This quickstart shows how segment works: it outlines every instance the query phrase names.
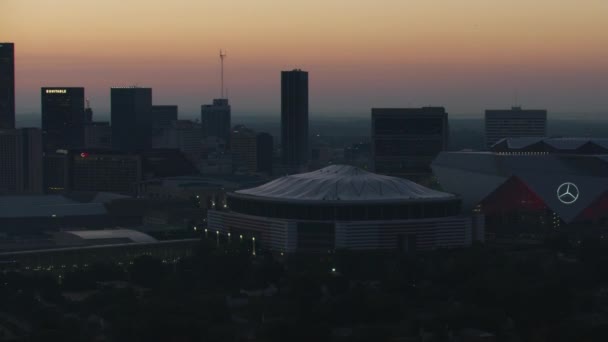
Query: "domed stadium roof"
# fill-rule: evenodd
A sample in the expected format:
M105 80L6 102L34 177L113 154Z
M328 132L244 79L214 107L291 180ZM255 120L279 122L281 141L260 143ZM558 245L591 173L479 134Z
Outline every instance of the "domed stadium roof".
M344 165L333 165L311 172L286 176L254 188L241 190L234 192L238 195L261 197L269 200L325 201L399 201L450 199L457 198L453 195L430 189L408 180L371 173L356 167Z

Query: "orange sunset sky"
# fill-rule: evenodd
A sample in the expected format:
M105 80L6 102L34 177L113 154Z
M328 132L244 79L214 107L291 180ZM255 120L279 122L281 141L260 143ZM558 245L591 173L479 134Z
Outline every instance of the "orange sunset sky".
M0 40L16 43L17 115L39 112L41 86L84 86L96 114L103 116L109 112L109 87L118 85L152 86L155 104L178 104L183 117L195 117L203 104L219 96L219 48L227 49L226 82L235 115L279 115L280 71L298 67L310 72L310 116L332 115L368 115L371 106L408 106L443 105L454 116L481 116L484 108L509 107L517 102L525 107L546 108L557 115L608 113L608 0L358 0L342 1L334 0L282 1L276 0L172 1L136 0L0 0Z

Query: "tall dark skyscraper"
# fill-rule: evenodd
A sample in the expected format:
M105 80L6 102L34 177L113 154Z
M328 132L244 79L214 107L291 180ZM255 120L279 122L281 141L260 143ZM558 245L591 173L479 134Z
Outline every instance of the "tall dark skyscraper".
M443 107L424 107L420 108L372 108L372 130L371 134L372 146L372 168L375 172L388 175L408 178L418 181L426 181L431 174L430 164L439 153L447 149L448 141L448 115Z
M41 92L42 126L43 147L46 152L53 152L59 149L69 149L82 147L84 143L85 108L85 101L84 88L80 87L42 87Z
M41 133L38 128L23 128L19 129L0 130L0 194L36 194L42 192L42 158Z
M201 122L204 138L214 137L222 139L226 146L230 147L231 129L231 108L227 99L214 99L212 105L203 105L201 108Z
M126 87L116 87L111 89L111 115L112 137L112 145L115 150L129 152L149 149L151 145L152 121L152 88Z
M283 163L288 166L301 166L307 164L309 157L308 109L308 72L298 69L290 71L282 71L281 76L281 135L282 155Z
M10 129L15 128L15 79L14 56L14 43L0 43L0 129Z

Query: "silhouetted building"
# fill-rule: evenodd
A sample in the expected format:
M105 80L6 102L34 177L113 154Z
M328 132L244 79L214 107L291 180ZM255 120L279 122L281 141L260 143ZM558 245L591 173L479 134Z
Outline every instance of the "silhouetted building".
M84 144L85 106L85 90L81 87L42 87L41 93L42 129L43 147L45 151L53 152L59 149L81 148Z
M253 130L249 129L242 125L238 125L233 128L231 140L231 148L233 159L234 170L237 171L249 173L255 173L257 170L257 139L256 134Z
M70 158L71 166L71 190L76 191L107 192L130 194L135 192L135 183L142 181L142 156L135 154L125 154L101 151L91 151L89 152L73 153Z
M231 126L231 108L227 99L214 99L212 105L203 105L201 108L201 122L204 138L219 138L224 141L226 147L230 148Z
M372 146L371 150L372 158L372 169L377 173L420 180L424 179L431 175L430 164L438 153L447 149L448 141L448 115L443 107L424 107L420 108L372 108Z
M203 136L200 124L194 122L189 120L172 120L167 127L162 128L158 135L153 138L153 147L159 149L177 149L183 153L185 157L196 163L200 160L203 154Z
M486 146L489 148L495 143L504 138L533 137L543 137L547 135L546 123L547 121L547 110L525 110L520 107L513 107L509 110L486 110L485 115L485 134Z
M281 76L281 135L282 157L284 164L290 166L300 166L304 165L308 162L310 150L309 144L308 121L308 72L298 69L290 71L282 71Z
M199 174L198 170L191 160L184 155L179 149L154 149L143 152L142 154L143 162L143 170L144 178L148 179L160 177L170 177L195 175Z
M69 192L71 187L70 180L70 156L67 150L60 151L56 153L45 153L43 159L43 191L47 194L57 194Z
M15 128L15 79L14 56L14 43L0 43L0 129L11 129Z
M266 173L271 176L273 167L273 159L274 145L273 136L268 133L262 132L257 134L257 140L256 144L257 150L257 171Z
M93 122L93 112L92 108L90 108L88 100L86 100L86 104L84 112L85 118L85 124L89 124L89 123Z
M24 128L18 129L0 130L0 194L37 194L42 192L42 156L41 133L38 128Z
M152 88L126 87L116 87L111 89L111 115L112 141L113 149L127 152L145 150L151 148L152 122Z
M152 105L152 126L153 134L156 135L161 134L161 131L166 128L170 128L173 121L178 121L178 105Z
M88 149L112 149L112 129L109 122L90 122L85 125L84 130L84 147Z

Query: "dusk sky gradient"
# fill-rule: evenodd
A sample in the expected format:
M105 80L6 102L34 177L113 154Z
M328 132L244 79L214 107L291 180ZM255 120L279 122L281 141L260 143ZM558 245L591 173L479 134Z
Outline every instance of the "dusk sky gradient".
M324 115L369 115L371 107L443 105L451 115L481 116L485 108L508 108L517 101L525 107L546 108L551 112L566 116L581 113L608 113L608 0L416 0L340 1L334 0L280 1L275 0L191 1L112 0L98 1L66 0L33 1L29 0L0 0L0 40L16 43L17 113L38 113L40 109L40 86L83 86L95 112L103 116L109 112L110 86L137 85L153 87L154 104L178 104L183 117L197 117L201 105L219 96L219 48L227 49L226 84L235 115L278 115L280 100L280 71L298 67L310 72L310 117Z

